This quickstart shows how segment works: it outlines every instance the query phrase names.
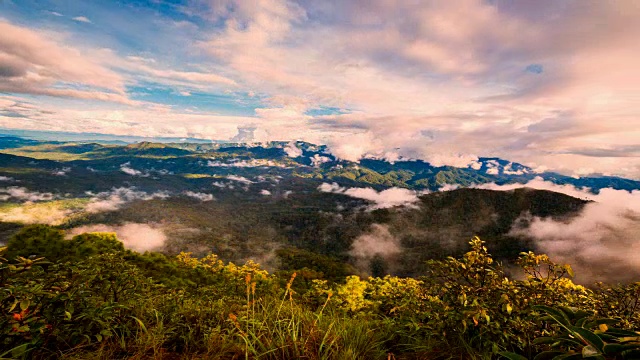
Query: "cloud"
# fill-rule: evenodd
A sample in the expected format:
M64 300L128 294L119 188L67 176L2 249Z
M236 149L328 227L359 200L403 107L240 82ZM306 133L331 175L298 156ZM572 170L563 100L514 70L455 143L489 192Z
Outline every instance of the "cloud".
M460 188L460 185L456 184L444 184L437 190L440 191L452 191L457 189Z
M569 184L562 185L547 181L546 181L540 177L537 177L524 184L517 183L498 185L494 183L489 183L471 186L474 188L504 191L508 191L521 188L530 188L540 190L547 190L564 194L570 196L587 200L598 201L598 196L594 194L587 188L577 188Z
M329 184L327 183L322 183L318 188L319 191L346 195L352 197L367 200L374 203L372 207L373 209L394 207L397 206L413 206L413 204L419 201L418 197L419 193L415 191L401 188L390 188L379 192L371 188L348 188L342 187L336 183Z
M340 159L356 160L366 156L423 159L434 164L467 167L478 156L499 157L568 174L594 172L640 178L640 158L636 144L640 131L637 96L640 71L636 65L640 49L638 42L640 9L635 4L589 0L576 3L554 2L535 7L525 2L466 0L452 5L432 1L393 3L386 0L326 1L322 2L277 0L202 0L179 7L198 24L143 9L131 13L114 6L100 7L106 31L83 25L83 32L59 34L4 22L0 45L0 93L36 95L35 110L0 112L0 126L79 131L92 131L122 134L163 135L239 141L301 140L327 144ZM192 92L189 101L177 95L163 99L155 106L132 98L127 89L169 87L169 93ZM49 99L41 95L86 99L84 106ZM214 107L206 96L231 101ZM78 44L93 44L86 51ZM147 91L144 96L159 98Z
M214 161L210 160L207 162L207 166L212 167L235 167L239 168L264 167L279 167L284 168L286 166L275 161L266 159L259 159L241 160L239 161L235 159L227 163L219 161Z
M32 202L39 201L48 201L54 199L55 196L51 193L43 193L35 191L31 191L24 187L17 187L13 187L3 188L0 189L0 198L4 198L4 200L13 199L24 201L28 201Z
M185 191L184 194L185 195L201 201L203 202L207 202L215 200L215 197L211 194L189 191Z
M397 254L401 252L401 247L398 239L393 236L389 231L388 226L377 224L373 224L369 232L360 236L354 240L350 251L350 255L360 258L371 258L376 255Z
M327 145L330 152L337 157L344 160L357 162L363 157L379 148L379 140L377 145L376 140L373 134L368 132L366 133L351 135L337 136L330 139Z
M367 233L360 235L353 242L349 254L354 258L359 269L365 273L370 273L370 266L371 260L378 256L384 259L388 259L403 252L399 239L391 234L387 225L373 224Z
M0 19L0 88L2 92L77 98L113 101L130 104L134 103L125 96L125 82L122 76L100 64L96 57L90 56L71 46L62 45L51 36L27 28L15 25ZM95 53L99 56L100 50Z
M84 233L99 232L104 232L115 233L120 241L121 240L126 248L139 252L152 251L156 251L161 249L167 241L167 236L159 225L151 224L127 223L123 225L113 226L101 224L88 225L74 228L67 233L70 237Z
M284 148L284 150L288 157L295 158L302 156L303 153L302 150L297 147L295 141L290 141Z
M122 70L133 73L136 76L146 80L177 87L186 87L203 91L218 90L217 86L224 85L232 87L238 86L235 81L227 77L209 72L187 71L180 71L162 67L153 59L149 59L131 56L124 59L112 55L114 65ZM178 93L182 96L192 96L191 92L186 90L180 90Z
M330 162L333 160L331 158L324 156L322 156L318 154L314 154L314 156L312 157L310 157L311 162L314 167L318 167L322 164L325 163Z
M115 188L111 191L107 192L102 192L94 195L90 202L86 206L85 211L92 213L106 212L118 210L128 203L138 200L167 199L170 195L166 192L158 192L150 194L143 191L138 191L133 188L122 188Z
M463 157L462 166L476 154L504 157L508 155L524 163L552 163L554 168L569 171L597 161L596 171L611 170L639 176L637 156L622 171L613 165L623 159L595 160L580 150L584 143L616 144L619 136L624 145L632 145L639 129L631 111L638 72L633 63L640 50L633 39L640 31L640 27L630 20L639 10L633 6L621 6L590 1L579 7L550 4L535 10L526 5L467 0L463 6L420 2L397 4L376 0L351 3L331 2L321 5L305 2L300 5L282 1L258 1L250 12L240 1L225 1L223 6L212 8L213 17L224 22L224 29L215 33L204 46L216 59L225 62L247 84L267 94L274 107L295 104L308 110L328 105L347 110L345 114L317 116L312 125L299 123L322 131L334 154L343 159L356 160L368 153L392 152L444 165ZM571 117L574 126L547 131L530 126L545 120L560 121L557 117ZM600 115L619 119L620 123L603 125L591 110ZM596 71L597 63L612 65L616 72ZM613 26L604 31L594 24L603 21ZM448 154L445 159L431 158L440 153ZM545 15L547 11L558 15L552 18ZM614 101L610 94L623 95ZM596 37L603 42L585 41ZM621 74L634 74L626 78Z
M537 178L524 185L506 185L500 186L493 184L479 187L496 190L510 190L522 187L527 187L558 192L571 196L594 201L585 205L581 212L575 216L567 219L560 219L533 217L529 214L523 214L514 224L510 234L518 236L526 236L534 240L539 252L548 254L554 261L572 264L577 274L576 280L582 282L604 281L619 282L634 281L640 274L640 211L640 191L629 191L606 188L595 194L586 189L579 189L569 185L557 185Z
M242 183L247 185L251 184L255 183L254 182L242 176L230 175L226 177L226 178L230 180Z
M120 166L120 170L126 174L133 176L138 176L147 177L151 175L148 173L144 173L141 171L134 169L130 167L130 163L125 163Z
M52 174L56 176L66 176L71 170L71 168L69 167L63 167L62 169L58 169L54 170Z
M92 23L92 21L86 17L84 16L80 16L72 18L72 20L79 22L88 23Z

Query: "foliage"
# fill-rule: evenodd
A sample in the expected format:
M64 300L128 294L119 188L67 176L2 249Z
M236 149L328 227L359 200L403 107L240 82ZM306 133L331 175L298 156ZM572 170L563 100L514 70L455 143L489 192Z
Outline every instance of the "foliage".
M78 235L69 240L65 240L65 236L64 231L50 226L37 224L24 227L11 238L8 243L8 249L7 257L12 258L19 256L26 257L34 255L41 256L53 261L62 261L86 257L91 255L115 252L124 252L123 244L117 238L115 234L111 233L87 233Z
M616 359L640 359L640 333L612 327L621 321L619 319L599 318L586 311L568 307L560 307L536 306L535 309L545 314L542 320L549 322L555 327L552 331L548 331L553 336L542 336L535 339L533 343L547 346L551 349L538 354L534 359L552 359L556 360L592 358L597 360ZM523 358L513 353L502 353L506 357L512 359Z
M112 234L84 234L67 241L55 228L29 227L13 238L0 261L0 353L3 357L41 359L65 358L69 359L172 358L222 359L239 358L264 359L368 359L457 358L480 359L498 358L502 352L513 358L542 358L540 354L573 355L585 352L613 359L612 351L630 351L639 326L637 310L637 285L588 288L574 284L570 279L573 273L569 266L554 263L545 255L522 253L519 262L523 278L519 280L508 277L503 267L491 257L484 243L476 237L470 242L471 249L461 257L428 262L428 276L418 278L345 276L341 279L327 279L321 272L289 270L272 275L251 260L241 265L225 262L213 254L198 258L186 252L173 257L153 253L141 254L126 251ZM332 265L319 258L318 264ZM38 250L52 258L43 258Z

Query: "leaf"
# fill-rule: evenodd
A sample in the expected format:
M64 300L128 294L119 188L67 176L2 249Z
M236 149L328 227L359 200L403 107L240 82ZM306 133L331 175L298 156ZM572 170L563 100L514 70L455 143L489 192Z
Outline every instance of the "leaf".
M510 360L528 360L527 358L521 355L509 352L500 352L499 354L504 357Z
M542 344L550 344L556 341L556 338L552 337L539 337L533 340L533 344L537 345Z
M640 350L627 350L622 353L623 359L630 359L628 360L636 359L640 359Z
M12 358L18 358L22 357L25 353L29 345L29 343L25 343L11 349L1 354L0 355L0 359L6 359L6 357L10 354Z
M72 316L70 312L66 311L65 312L65 316L66 320L71 320L72 318Z
M637 337L622 337L619 339L621 343L626 343L631 342L635 343L640 342L640 337L636 336Z
M598 352L602 353L604 345L602 339L592 332L586 329L577 327L571 327L570 329L581 337L585 341L590 345L592 345Z
M29 300L22 300L20 303L20 309L23 310L27 310L30 304Z
M537 354L534 358L534 360L550 360L555 358L556 356L564 354L562 351L547 351Z
M576 326L586 328L590 328L590 326L585 326L585 323L589 320L586 318L581 318L577 320L575 324Z
M513 309L511 305L512 304L506 304L506 310L509 315L510 315Z
M566 360L583 359L583 357L581 353L575 353L571 354L565 354L554 357L553 360Z
M624 346L625 345L617 344L606 344L603 348L603 353L607 355L611 355L614 354L619 353L623 350Z
M614 354L621 353L628 350L639 350L640 348L640 344L606 344L604 347L604 353L608 355Z
M570 265L565 265L565 268L568 274L571 278L574 278L575 277L575 273Z
M560 310L557 310L548 306L540 305L538 305L533 307L534 309L546 312L551 318L559 324L568 329L571 325L568 318L566 314Z
M620 337L636 337L640 336L640 334L633 331L621 329L613 328L609 328L606 334L613 335Z
M601 355L601 352L599 351L594 347L590 345L589 345L582 348L582 356L586 358L591 357L596 357Z
M132 316L131 316L138 324L143 331L144 332L146 333L147 331L146 327L142 321L136 317Z
M587 328L591 328L601 325L599 324L604 324L608 326L608 327L616 325L619 321L619 320L603 318L604 319L597 319L589 322L582 327Z

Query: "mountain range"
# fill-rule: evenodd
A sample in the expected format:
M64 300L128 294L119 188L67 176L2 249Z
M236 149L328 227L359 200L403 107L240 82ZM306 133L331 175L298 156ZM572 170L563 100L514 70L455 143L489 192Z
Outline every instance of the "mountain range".
M10 136L0 137L0 160L7 164L22 161L7 155L40 160L38 167L69 167L74 171L85 172L82 168L105 172L120 172L124 164L129 164L132 169L148 175L159 172L182 175L203 176L227 175L234 174L250 178L266 173L276 176L308 178L326 181L335 181L346 186L366 186L378 189L397 187L420 190L425 189L435 191L446 185L466 186L493 183L499 184L522 183L538 178L558 184L569 184L579 188L585 187L596 193L603 188L630 190L640 189L640 181L612 176L574 177L546 171L540 172L521 164L502 159L482 157L464 168L449 166L434 166L421 160L400 160L391 162L383 159L365 158L356 163L335 158L326 147L302 142L273 142L262 144L218 143L160 143L142 142L125 145L102 144L93 142L53 142L39 141Z
M481 158L467 167L435 166L420 160L402 160L391 162L383 159L365 158L356 163L335 158L327 147L303 142L275 142L260 144L185 142L141 142L126 144L91 142L42 141L13 136L0 137L0 243L25 225L36 223L51 224L72 234L96 231L116 232L125 245L137 251L158 250L171 255L185 250L201 256L213 252L224 260L238 262L253 259L273 270L292 271L305 267L331 278L354 273L361 274L417 276L425 273L425 260L463 254L469 239L476 235L481 236L497 259L510 263L523 251L540 250L538 238L516 230L540 219L569 224L580 216L590 201L551 191L521 188L510 191L494 191L481 187L528 183L534 181L587 188L594 194L606 189L640 190L640 181L607 176L575 178L551 172L538 172L524 165L497 158Z

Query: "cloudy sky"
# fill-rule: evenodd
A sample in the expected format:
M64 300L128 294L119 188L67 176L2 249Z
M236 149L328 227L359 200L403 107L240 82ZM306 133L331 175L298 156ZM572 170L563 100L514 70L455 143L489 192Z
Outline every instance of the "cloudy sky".
M547 1L483 0L436 1L343 0L108 0L0 0L0 127L7 128L252 141L299 140L328 144L336 155L353 161L365 155L420 158L439 164L464 166L479 156L496 156L536 167L541 166L571 174L605 173L640 179L640 2L584 0Z

